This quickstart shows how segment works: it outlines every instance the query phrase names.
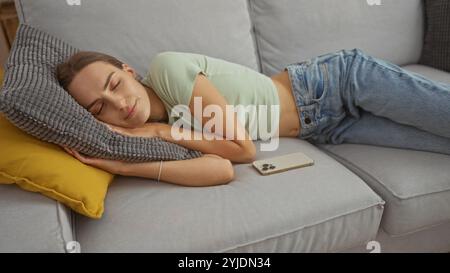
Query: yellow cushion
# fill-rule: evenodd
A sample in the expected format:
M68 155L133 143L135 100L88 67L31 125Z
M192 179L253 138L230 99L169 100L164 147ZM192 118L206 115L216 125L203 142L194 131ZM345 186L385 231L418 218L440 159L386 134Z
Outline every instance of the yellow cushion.
M92 218L101 218L104 210L104 201L108 187L115 175L84 164L64 151L60 146L40 140L22 131L9 122L0 112L0 184L16 184L24 190L41 193L66 205L79 213Z

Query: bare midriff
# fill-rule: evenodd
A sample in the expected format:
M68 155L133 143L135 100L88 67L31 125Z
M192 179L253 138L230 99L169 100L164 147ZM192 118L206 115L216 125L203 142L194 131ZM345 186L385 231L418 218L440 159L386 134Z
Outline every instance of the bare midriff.
M299 134L301 129L300 122L291 84L287 70L283 70L283 71L270 77L274 83L277 88L280 102L280 112L279 135L281 137L297 137Z

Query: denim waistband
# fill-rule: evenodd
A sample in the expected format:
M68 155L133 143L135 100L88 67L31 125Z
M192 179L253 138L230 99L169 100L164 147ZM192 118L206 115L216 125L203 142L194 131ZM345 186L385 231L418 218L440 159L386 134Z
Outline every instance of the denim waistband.
M301 127L300 132L297 138L305 139L313 136L316 129L318 125L319 108L317 103L312 101L312 96L310 93L305 80L305 67L308 63L308 61L303 62L291 64L285 67L288 72L293 91L294 96L296 101L295 102L298 112Z

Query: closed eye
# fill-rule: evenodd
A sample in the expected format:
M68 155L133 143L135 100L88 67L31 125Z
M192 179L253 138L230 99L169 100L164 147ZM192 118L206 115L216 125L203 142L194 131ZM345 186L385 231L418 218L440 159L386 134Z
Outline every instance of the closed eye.
M101 105L101 106L100 110L95 114L97 116L98 114L99 116L103 108L104 104L103 102Z
M95 115L96 116L100 115L103 109L104 103L102 103L100 109ZM110 90L114 91L121 83L121 81L120 81Z
M114 90L121 84L121 81L120 81L111 89Z

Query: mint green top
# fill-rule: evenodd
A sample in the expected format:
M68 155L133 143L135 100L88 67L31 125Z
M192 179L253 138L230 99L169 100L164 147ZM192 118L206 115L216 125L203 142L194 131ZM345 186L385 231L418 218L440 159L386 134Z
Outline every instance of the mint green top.
M238 119L245 127L251 138L267 140L274 135L279 125L279 99L276 87L269 77L245 66L200 54L168 51L160 53L152 60L147 73L142 82L151 87L162 101L169 116L169 124L173 124L176 120L176 114L172 112L173 107L181 104L187 110L191 99L195 78L200 71L208 78L226 100L229 105L238 106L235 110L238 114ZM181 116L182 121L192 129L201 131L201 124L193 118L193 123Z

